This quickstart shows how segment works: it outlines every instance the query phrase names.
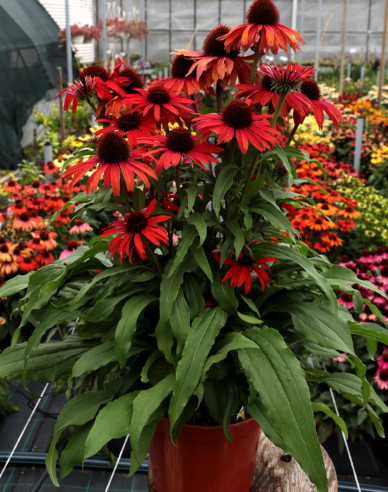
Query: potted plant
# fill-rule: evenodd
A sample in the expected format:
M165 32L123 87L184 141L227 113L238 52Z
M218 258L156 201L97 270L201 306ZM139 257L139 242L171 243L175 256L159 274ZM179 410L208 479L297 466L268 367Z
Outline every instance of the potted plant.
M89 42L94 39L99 40L101 37L101 26L90 26L86 24L82 26L73 23L70 27L72 42L74 44L83 44L84 41ZM62 42L66 42L66 29L64 28L58 32L58 39Z
M187 492L191 479L197 491L249 492L260 427L272 442L294 456L320 492L327 492L327 480L313 414L324 411L346 432L345 423L324 404L311 401L307 379L324 384L365 408L380 435L383 431L374 409L388 410L365 378L365 365L355 354L352 338L353 332L370 340L388 341L387 329L375 323L361 323L338 303L334 289L352 294L358 313L366 301L383 324L383 315L358 291L359 286L379 291L371 282L358 279L352 271L332 263L300 240L288 221L297 207L313 202L290 190L293 183L300 183L292 160L310 161L307 153L292 147L291 110L299 122L311 111L321 123L324 110L337 126L341 113L331 104L320 100L319 88L312 78L315 69L290 63L286 68L259 63L262 53L300 48L300 34L279 23L279 13L272 0L255 0L248 11L246 24L237 27L217 26L207 36L201 53L179 49L171 68L171 77L145 88L137 72L121 61L110 74L98 66L88 67L66 92L65 106L75 111L79 100L88 100L105 125L93 140L75 152L61 178L76 183L85 178L86 190L64 206L76 205L75 213L113 211L115 220L86 246L36 272L10 279L0 290L0 297L27 291L19 305L22 318L11 347L0 354L0 376L53 380L66 377L69 385L69 400L57 419L46 465L56 485L57 446L67 428L75 429L59 458L62 479L76 463L97 452L108 440L131 434L131 474L135 473L150 449L155 488L160 492ZM316 365L316 359L339 356L345 351L354 368L353 374L327 371ZM217 113L198 115L192 96L199 90L216 94ZM26 344L17 343L19 331L32 315L38 326ZM246 434L253 434L245 460L225 454L240 449ZM56 325L68 333L64 341L45 336ZM205 431L223 435L218 451L213 448L213 437L198 437ZM223 91L228 84L234 87L233 101L224 106ZM242 58L238 52L252 47L254 55ZM190 471L189 460L194 473L179 480L182 470ZM187 441L195 441L195 452L187 449Z

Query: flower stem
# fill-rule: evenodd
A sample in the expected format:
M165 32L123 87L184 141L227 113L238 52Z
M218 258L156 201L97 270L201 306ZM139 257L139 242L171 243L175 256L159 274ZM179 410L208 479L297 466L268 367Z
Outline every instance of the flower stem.
M257 46L255 51L255 55L252 66L252 71L250 77L249 84L253 84L254 82L257 70L257 68L261 61L261 56Z
M217 82L216 89L216 93L217 109L217 113L220 114L222 113L223 109L223 88L219 79Z
M91 100L89 96L90 95L86 95L86 100L94 112L95 114L97 109L96 107L92 101Z
M273 114L271 121L271 127L274 127L280 114L281 110L286 99L287 93L288 92L282 92L280 95L280 97L276 108Z
M176 185L178 197L181 206L182 202L182 198L181 181L181 167L179 163L176 167Z
M133 210L130 203L127 190L125 184L123 177L121 177L120 182L120 194L129 213L133 213Z
M151 248L149 244L146 246L147 256L149 260L152 265L155 272L158 276L160 278L162 278L162 272L159 264L156 258L154 253Z
M290 145L298 129L299 125L300 124L295 124L290 134L286 144L287 146Z
M261 157L259 156L253 160L249 169L244 187L242 195L240 200L240 204L239 205L241 206L243 202L246 195L248 186L251 180L253 174L256 168L260 161Z

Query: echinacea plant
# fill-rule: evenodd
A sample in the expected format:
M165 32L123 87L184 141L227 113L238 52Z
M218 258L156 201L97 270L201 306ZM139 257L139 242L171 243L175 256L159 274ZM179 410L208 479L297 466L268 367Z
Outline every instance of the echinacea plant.
M324 405L312 403L307 380L320 381L367 409L379 433L384 433L372 407L388 410L365 378L365 367L355 354L351 333L388 343L387 330L355 321L345 306L338 305L335 290L352 294L357 311L362 311L364 299L354 284L379 292L374 284L358 279L352 271L332 263L300 240L287 215L294 209L314 203L290 188L312 180L297 177L293 159L310 161L308 154L287 144L293 127L291 110L303 117L318 110L301 91L301 84L312 77L315 70L293 64L284 67L260 65L261 54L289 48L299 49L302 36L279 23L279 13L272 0L255 0L248 12L247 24L234 29L217 25L206 38L202 52L178 50L173 66L173 81L163 80L149 87L129 88L136 79L127 64L120 62L111 74L98 67L89 67L66 92L65 105L75 110L79 100L87 100L103 119L104 131L70 157L63 178L86 184L86 190L64 206L76 206L75 211L114 211L116 219L87 245L77 247L73 253L33 273L10 280L0 291L0 296L9 296L27 289L19 308L23 317L12 344L0 357L0 375L45 380L68 379L69 401L59 415L46 463L53 482L59 484L56 474L57 446L67 427L74 430L59 459L62 479L75 464L99 451L108 440L131 434L131 474L135 473L146 456L155 429L164 415L169 417L171 440L175 439L187 422L221 425L229 438L228 426L242 410L257 421L271 441L295 457L320 492L327 492L327 480L314 420L314 411L327 412L346 431L346 425ZM331 373L321 368L320 360L345 354L352 362L355 374ZM197 114L193 94L199 89L217 96L217 114ZM31 315L41 322L27 343L18 343L18 334ZM222 94L227 84L234 84L239 77L238 95L224 108ZM46 332L56 325L68 334L65 340L45 339ZM326 103L325 110L337 125L338 112ZM255 56L241 57L239 49L252 49ZM377 308L372 307L377 317L385 321Z

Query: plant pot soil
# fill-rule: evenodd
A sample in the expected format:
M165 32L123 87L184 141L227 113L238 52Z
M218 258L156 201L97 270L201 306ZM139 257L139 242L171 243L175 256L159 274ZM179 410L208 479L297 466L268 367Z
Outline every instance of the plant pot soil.
M181 433L173 444L169 438L169 420L165 417L159 424L151 443L150 452L154 489L159 492L249 492L253 476L259 438L261 430L258 424L252 418L229 426L229 431L232 438L232 443L227 440L221 427L186 425Z

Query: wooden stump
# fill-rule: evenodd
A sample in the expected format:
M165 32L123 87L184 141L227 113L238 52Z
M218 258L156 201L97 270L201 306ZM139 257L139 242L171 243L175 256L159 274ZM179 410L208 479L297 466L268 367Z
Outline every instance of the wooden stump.
M285 454L283 450L273 445L266 436L262 433L260 437L253 481L249 492L317 492L317 488L312 483L296 461L290 455ZM329 484L328 488L329 492L338 492L338 486L336 473L332 462L325 450L321 446ZM149 492L157 492L153 486L151 463L149 460L148 477L148 488Z

